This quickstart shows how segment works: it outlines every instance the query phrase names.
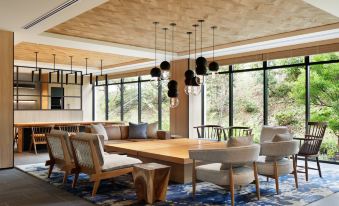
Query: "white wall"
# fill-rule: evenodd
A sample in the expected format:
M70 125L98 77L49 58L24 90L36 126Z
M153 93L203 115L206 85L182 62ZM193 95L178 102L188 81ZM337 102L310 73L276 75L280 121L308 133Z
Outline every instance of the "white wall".
M201 92L200 95L194 96L189 96L189 137L192 138L197 138L197 133L196 129L192 128L195 126L200 126L201 124L201 105L202 107L201 100Z

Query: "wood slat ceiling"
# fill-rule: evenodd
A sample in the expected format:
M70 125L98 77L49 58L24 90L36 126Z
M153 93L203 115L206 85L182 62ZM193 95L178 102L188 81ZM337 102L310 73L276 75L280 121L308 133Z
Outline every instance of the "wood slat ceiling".
M331 15L300 0L215 0L211 1L203 0L112 0L80 15L49 30L48 32L104 41L149 48L154 48L154 30L153 21L159 21L159 48L163 49L163 31L160 30L161 27L168 27L169 23L174 22L178 23L176 35L176 43L175 52L187 51L187 38L186 31L193 30L192 26L197 20L202 18L206 20L203 29L203 47L208 47L212 45L211 31L210 27L215 24L219 27L216 33L215 43L219 45L266 36L331 24L339 22L339 18ZM170 34L168 38L170 41Z
M119 55L104 53L82 50L69 48L38 44L30 43L26 42L22 42L15 46L15 60L35 61L35 52L39 52L38 55L38 62L53 63L53 55L51 54L56 54L56 64L70 64L70 57L68 56L73 56L73 66L85 66L85 58L88 57L88 67L95 67L99 69L100 65L100 59L103 59L103 68L105 68L116 65L119 66L132 63L139 62L149 61L149 59L142 59L134 57L123 56Z

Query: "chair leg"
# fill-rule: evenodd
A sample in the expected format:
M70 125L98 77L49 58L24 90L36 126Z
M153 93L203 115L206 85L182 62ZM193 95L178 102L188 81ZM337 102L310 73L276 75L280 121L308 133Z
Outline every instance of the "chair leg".
M66 170L63 178L63 184L66 184L67 182L67 178L69 174L68 170L67 172Z
M319 161L318 157L316 157L317 164L319 175L322 179L322 175Z
M29 148L29 152L31 152L33 145L33 140L31 140L30 147Z
M279 183L278 170L277 163L275 160L274 165L274 176L276 188L276 193L279 194Z
M98 180L94 182L94 184L92 192L92 196L93 198L96 194L100 184L100 180Z
M268 183L269 181L269 177L266 177L267 181Z
M72 188L75 188L76 186L79 175L79 172L75 172L74 177L72 184Z
M297 169L296 158L294 157L292 157L293 161L293 173L295 181L295 185L297 189L298 187L298 182L297 173Z
M308 157L305 157L305 176L307 182L308 180Z
M49 179L52 173L52 171L54 167L54 163L51 163L49 167L48 173L48 177Z
M255 180L256 190L256 194L259 201L260 199L260 194L259 183L257 169L256 162L253 162L253 167Z
M231 205L234 206L234 186L233 175L233 171L232 166L231 164L229 171L229 184L231 196Z
M192 195L193 199L195 197L196 187L196 177L195 164L195 160L193 160L192 169Z

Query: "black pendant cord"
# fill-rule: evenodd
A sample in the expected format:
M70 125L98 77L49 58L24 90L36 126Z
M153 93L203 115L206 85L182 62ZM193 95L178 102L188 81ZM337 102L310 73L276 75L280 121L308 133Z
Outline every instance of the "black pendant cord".
M200 31L201 35L201 41L200 43L201 45L200 44L201 48L200 46L201 52L201 57L202 55L202 32L203 28L202 27L204 20L199 20L200 24L200 28L201 32Z
M215 26L210 27L212 28L212 31L213 35L212 33L213 37L212 35L213 47L213 60L214 62L215 52L215 29L218 27Z
M192 32L187 32L189 39L189 51L188 49L189 54L189 58L187 59L189 59L188 64L188 69L187 70L191 69L190 68L190 40Z
M73 56L70 56L70 62L71 70L71 74L73 74L73 69L72 64L73 60Z
M38 52L35 52L35 55L36 59L35 57L35 62L36 70L34 71L38 71Z
M85 65L86 71L86 75L88 75L88 58L85 58Z
M168 28L163 28L163 29L165 33L165 41L164 45L165 51L165 62L167 58L167 44L166 46L167 40L167 32Z
M199 25L198 24L194 24L193 26L195 30L195 40L193 41L195 41L194 45L196 46L194 46L195 58L196 60L197 53L196 49L197 37L197 28Z
M56 70L56 64L55 66L56 62L56 54L52 54L53 56L53 67L54 73Z
M154 51L155 54L155 61L154 59L155 63L155 67L156 67L157 53L157 24L159 24L159 22L153 22L154 26L154 30L155 34L154 32L155 40L155 44L154 42L155 46L154 50L155 52Z
M172 50L171 48L172 52L172 56L171 54L172 58L172 62L173 64L174 56L174 27L177 25L175 23L171 23L170 26L172 26Z
M99 76L103 76L103 72L102 74L103 70L103 60L101 58L101 68L100 66L101 70L101 75Z

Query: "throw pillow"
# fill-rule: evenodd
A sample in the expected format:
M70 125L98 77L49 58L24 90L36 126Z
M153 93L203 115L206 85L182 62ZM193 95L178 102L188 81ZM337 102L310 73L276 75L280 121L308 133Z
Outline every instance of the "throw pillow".
M250 135L246 136L242 136L234 138L235 137L230 137L228 141L227 142L227 147L238 147L252 145L253 143L253 135ZM230 164L228 164L222 163L220 169L221 170L228 170L230 168ZM244 164L234 164L233 166L234 168L242 166Z
M273 137L272 142L288 141L291 141L293 138L291 134L289 133L285 133L283 134L277 134Z
M147 125L149 124L145 123L135 124L130 122L129 125L129 134L128 139L147 139Z
M157 138L158 122L156 122L148 124L147 129L147 137L151 139L157 139Z
M108 136L108 139L111 140L120 140L121 138L121 133L120 126L112 125L108 126L105 126L106 132Z
M92 125L91 128L91 133L101 135L104 137L104 140L108 140L108 136L106 130L102 124L98 124L96 125Z

